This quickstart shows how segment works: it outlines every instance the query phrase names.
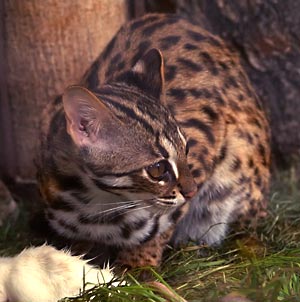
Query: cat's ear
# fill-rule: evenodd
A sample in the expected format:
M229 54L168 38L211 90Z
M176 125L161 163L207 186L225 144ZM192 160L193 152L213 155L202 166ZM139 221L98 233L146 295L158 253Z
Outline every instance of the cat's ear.
M115 119L109 108L95 95L86 88L79 86L69 86L63 94L63 103L66 119L66 130L73 140L75 144L80 146L92 144L97 141L100 131L106 131Z
M139 76L143 84L148 87L148 92L156 98L160 98L162 102L165 102L165 91L164 64L164 60L161 51L155 48L150 50L136 62L132 69L133 72Z

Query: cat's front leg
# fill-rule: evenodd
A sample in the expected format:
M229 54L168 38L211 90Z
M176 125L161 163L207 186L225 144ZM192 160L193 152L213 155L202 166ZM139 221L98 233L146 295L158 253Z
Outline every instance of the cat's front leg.
M159 266L161 262L163 252L172 235L174 231L175 226L173 225L164 232L156 236L152 239L140 245L129 248L125 248L121 250L118 256L117 260L117 264L118 264L124 267L133 268L149 266Z

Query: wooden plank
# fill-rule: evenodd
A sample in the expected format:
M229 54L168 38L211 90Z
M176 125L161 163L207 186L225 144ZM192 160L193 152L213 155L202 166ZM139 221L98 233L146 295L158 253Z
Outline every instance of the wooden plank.
M78 81L88 67L123 23L127 20L127 0L91 0L79 1L33 0L29 1L17 0L7 0L1 1L2 9L2 16L1 20L4 24L1 37L5 37L3 46L6 52L1 54L6 66L6 75L2 84L6 89L7 93L1 91L1 122L4 126L1 136L1 146L6 145L1 152L1 170L7 172L10 176L28 179L35 177L34 159L39 136L39 123L41 112L49 100L62 93L65 87Z
M9 98L8 99L7 82L6 76L7 72L7 64L4 44L3 42L5 39L5 23L4 2L0 1L0 64L0 178L8 177L10 175L15 175L16 173L17 160L15 151L16 147L14 143L15 141L13 136L12 121Z

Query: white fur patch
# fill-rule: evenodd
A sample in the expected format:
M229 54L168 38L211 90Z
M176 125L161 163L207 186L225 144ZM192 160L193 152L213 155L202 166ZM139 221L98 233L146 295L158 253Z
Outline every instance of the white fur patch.
M178 169L176 164L177 160L177 154L176 150L172 144L165 138L163 138L162 141L163 146L165 147L169 154L169 156L168 160L170 164L171 165L176 178L177 180L179 176L179 174Z
M169 157L168 161L172 167L174 173L177 180L179 178L179 174L177 166L174 160L170 158Z
M162 233L166 231L172 224L171 222L168 214L164 215L162 215L159 219L159 224L160 228L159 229L159 233Z
M177 128L179 135L184 145L188 144L187 143L186 140L184 136L180 130L181 129Z
M106 283L111 281L113 277L110 269L98 269L90 265L80 257L71 256L69 252L58 250L50 246L45 245L38 247L25 249L18 255L14 257L0 258L0 265L1 269L0 278L0 302L12 301L15 302L54 302L66 297L70 297L78 295L83 289L83 279L87 285L86 289L98 284Z

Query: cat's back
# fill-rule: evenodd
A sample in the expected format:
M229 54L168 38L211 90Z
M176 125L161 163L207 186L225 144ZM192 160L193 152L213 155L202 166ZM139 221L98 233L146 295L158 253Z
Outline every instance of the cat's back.
M104 83L109 82L117 78L119 74L126 70L130 70L142 55L152 48L156 48L161 51L164 59L164 71L167 88L175 87L179 83L186 82L186 86L190 86L194 76L204 79L203 86L207 81L207 72L215 76L217 82L220 69L227 70L233 62L233 54L228 51L223 41L189 20L177 15L167 14L148 14L141 18L130 22L124 25L113 38L88 71L84 78L85 84L90 88L94 88Z

